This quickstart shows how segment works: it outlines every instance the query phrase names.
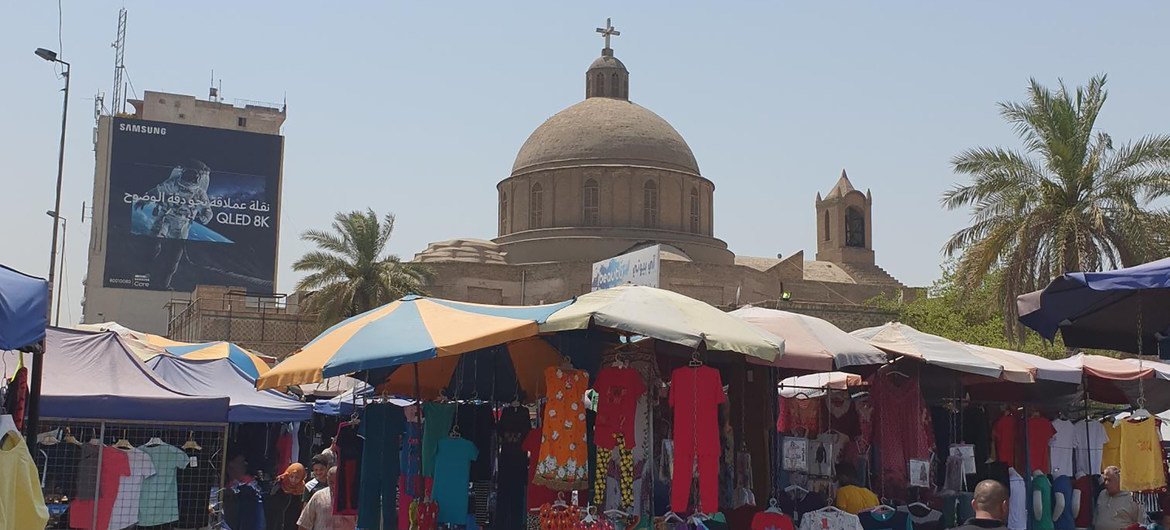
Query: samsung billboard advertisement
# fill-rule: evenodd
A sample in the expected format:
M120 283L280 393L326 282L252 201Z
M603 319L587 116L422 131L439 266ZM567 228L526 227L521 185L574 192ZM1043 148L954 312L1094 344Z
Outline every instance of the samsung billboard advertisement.
M115 117L111 138L107 240L104 287L189 292L197 285L221 285L241 287L255 293L272 293L275 278L283 137L272 135Z

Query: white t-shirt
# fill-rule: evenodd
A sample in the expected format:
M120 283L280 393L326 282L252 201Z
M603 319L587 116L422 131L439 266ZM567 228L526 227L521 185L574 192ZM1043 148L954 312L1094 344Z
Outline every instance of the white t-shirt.
M142 483L144 478L154 475L156 471L152 460L148 454L136 448L125 451L128 458L130 474L119 478L119 486L109 523L109 530L120 530L136 524L139 519L139 507L142 490Z
M1049 441L1051 473L1054 476L1073 476L1074 472L1073 464L1076 445L1076 425L1064 419L1058 419L1052 422L1055 433Z
M1074 425L1075 452L1076 468L1078 474L1086 474L1090 475L1099 473L1102 467L1103 453L1103 447L1109 440L1108 435L1103 425L1098 421L1085 420ZM1088 425L1086 430L1086 421Z
M1027 491L1023 477L1013 468L1009 468L1010 493L1008 522L1007 527L1012 530L1027 530L1027 510L1026 505Z
M313 494L310 499L305 505L297 521L299 527L311 530L356 530L356 518L352 516L332 515L332 499L331 488L325 488Z

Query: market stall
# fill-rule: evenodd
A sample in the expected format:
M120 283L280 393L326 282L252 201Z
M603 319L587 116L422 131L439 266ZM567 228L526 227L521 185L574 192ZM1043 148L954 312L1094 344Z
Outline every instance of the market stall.
M167 385L127 349L116 334L49 328L46 335L45 372L41 405L44 418L33 452L43 478L44 494L54 515L50 528L124 527L139 524L143 526L188 522L194 527L211 523L207 509L212 488L223 484L224 454L229 398L187 395ZM18 352L4 352L1 364L9 372L19 365Z

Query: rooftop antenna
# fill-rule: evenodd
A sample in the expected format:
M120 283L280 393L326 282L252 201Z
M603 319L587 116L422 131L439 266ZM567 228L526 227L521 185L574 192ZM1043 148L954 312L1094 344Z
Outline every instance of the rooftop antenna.
M218 102L219 100L219 89L215 85L215 80L214 71L212 68L211 73L209 92L209 101Z
M111 114L115 116L124 112L125 108L125 89L123 79L124 69L124 60L125 40L127 20L127 11L124 7L119 10L117 34L116 40L111 44L115 51L115 62L113 88L113 92L111 104Z

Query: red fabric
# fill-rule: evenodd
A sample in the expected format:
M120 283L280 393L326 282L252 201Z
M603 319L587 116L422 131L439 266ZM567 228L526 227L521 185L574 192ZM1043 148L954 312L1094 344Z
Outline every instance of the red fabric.
M110 524L110 520L122 477L130 475L129 459L127 453L111 447L102 447L102 458L97 504L97 519L94 525L94 499L75 499L70 503L69 514L70 527L83 530L107 530Z
M779 413L777 421L777 431L782 433L808 437L814 437L821 433L824 421L825 409L824 398L814 398L808 399L779 397Z
M437 518L438 516L438 504L434 502L420 502L418 508L418 530L437 530L438 526Z
M672 372L669 401L674 410L673 438L674 442L674 461L671 497L671 510L682 513L687 511L690 494L693 463L698 460L699 490L699 511L710 513L718 512L718 459L720 452L718 414L718 406L726 401L719 372L707 366L677 368Z
M755 516L762 511L762 508L754 505L747 504L725 512L728 528L735 529L750 529Z
M20 367L15 373L7 389L7 394L4 400L4 409L10 414L17 429L23 431L24 427L27 404L28 391L27 376L28 371L26 367Z
M635 419L638 400L647 390L639 372L631 368L606 367L599 371L594 388L598 395L598 402L594 433L595 445L612 450L616 446L614 433L622 434L629 449L635 447Z
M550 504L558 499L557 493L549 488L533 483L539 457L542 433L541 429L531 429L525 438L521 447L529 453L528 479L529 479L526 504L529 509L539 508L545 504Z
M929 460L934 443L931 418L922 398L917 374L901 375L901 371L886 367L876 373L871 383L871 401L875 407L874 430L874 443L879 449L880 461L876 476L880 477L879 488L882 498L906 498L908 479L908 468L910 459Z
M1049 441L1056 432L1050 420L1041 416L1031 416L1027 422L1027 431L1029 447L1029 457L1032 470L1041 470L1046 474L1050 473L1050 452Z
M1077 528L1091 528L1093 521L1093 504L1095 497L1093 494L1093 477L1090 475L1084 475L1074 480L1073 486L1075 491L1080 491L1079 509L1075 518L1075 524Z
M787 515L767 512L760 512L753 517L751 524L751 530L794 530L794 526L792 520Z
M1016 465L1015 449L1016 445L1017 419L1014 415L1009 413L1003 415L994 423L992 431L992 436L996 451L996 461L1012 466Z
M278 436L275 446L277 455L275 469L286 469L292 462L292 446L293 438L292 434L282 430L282 434Z

